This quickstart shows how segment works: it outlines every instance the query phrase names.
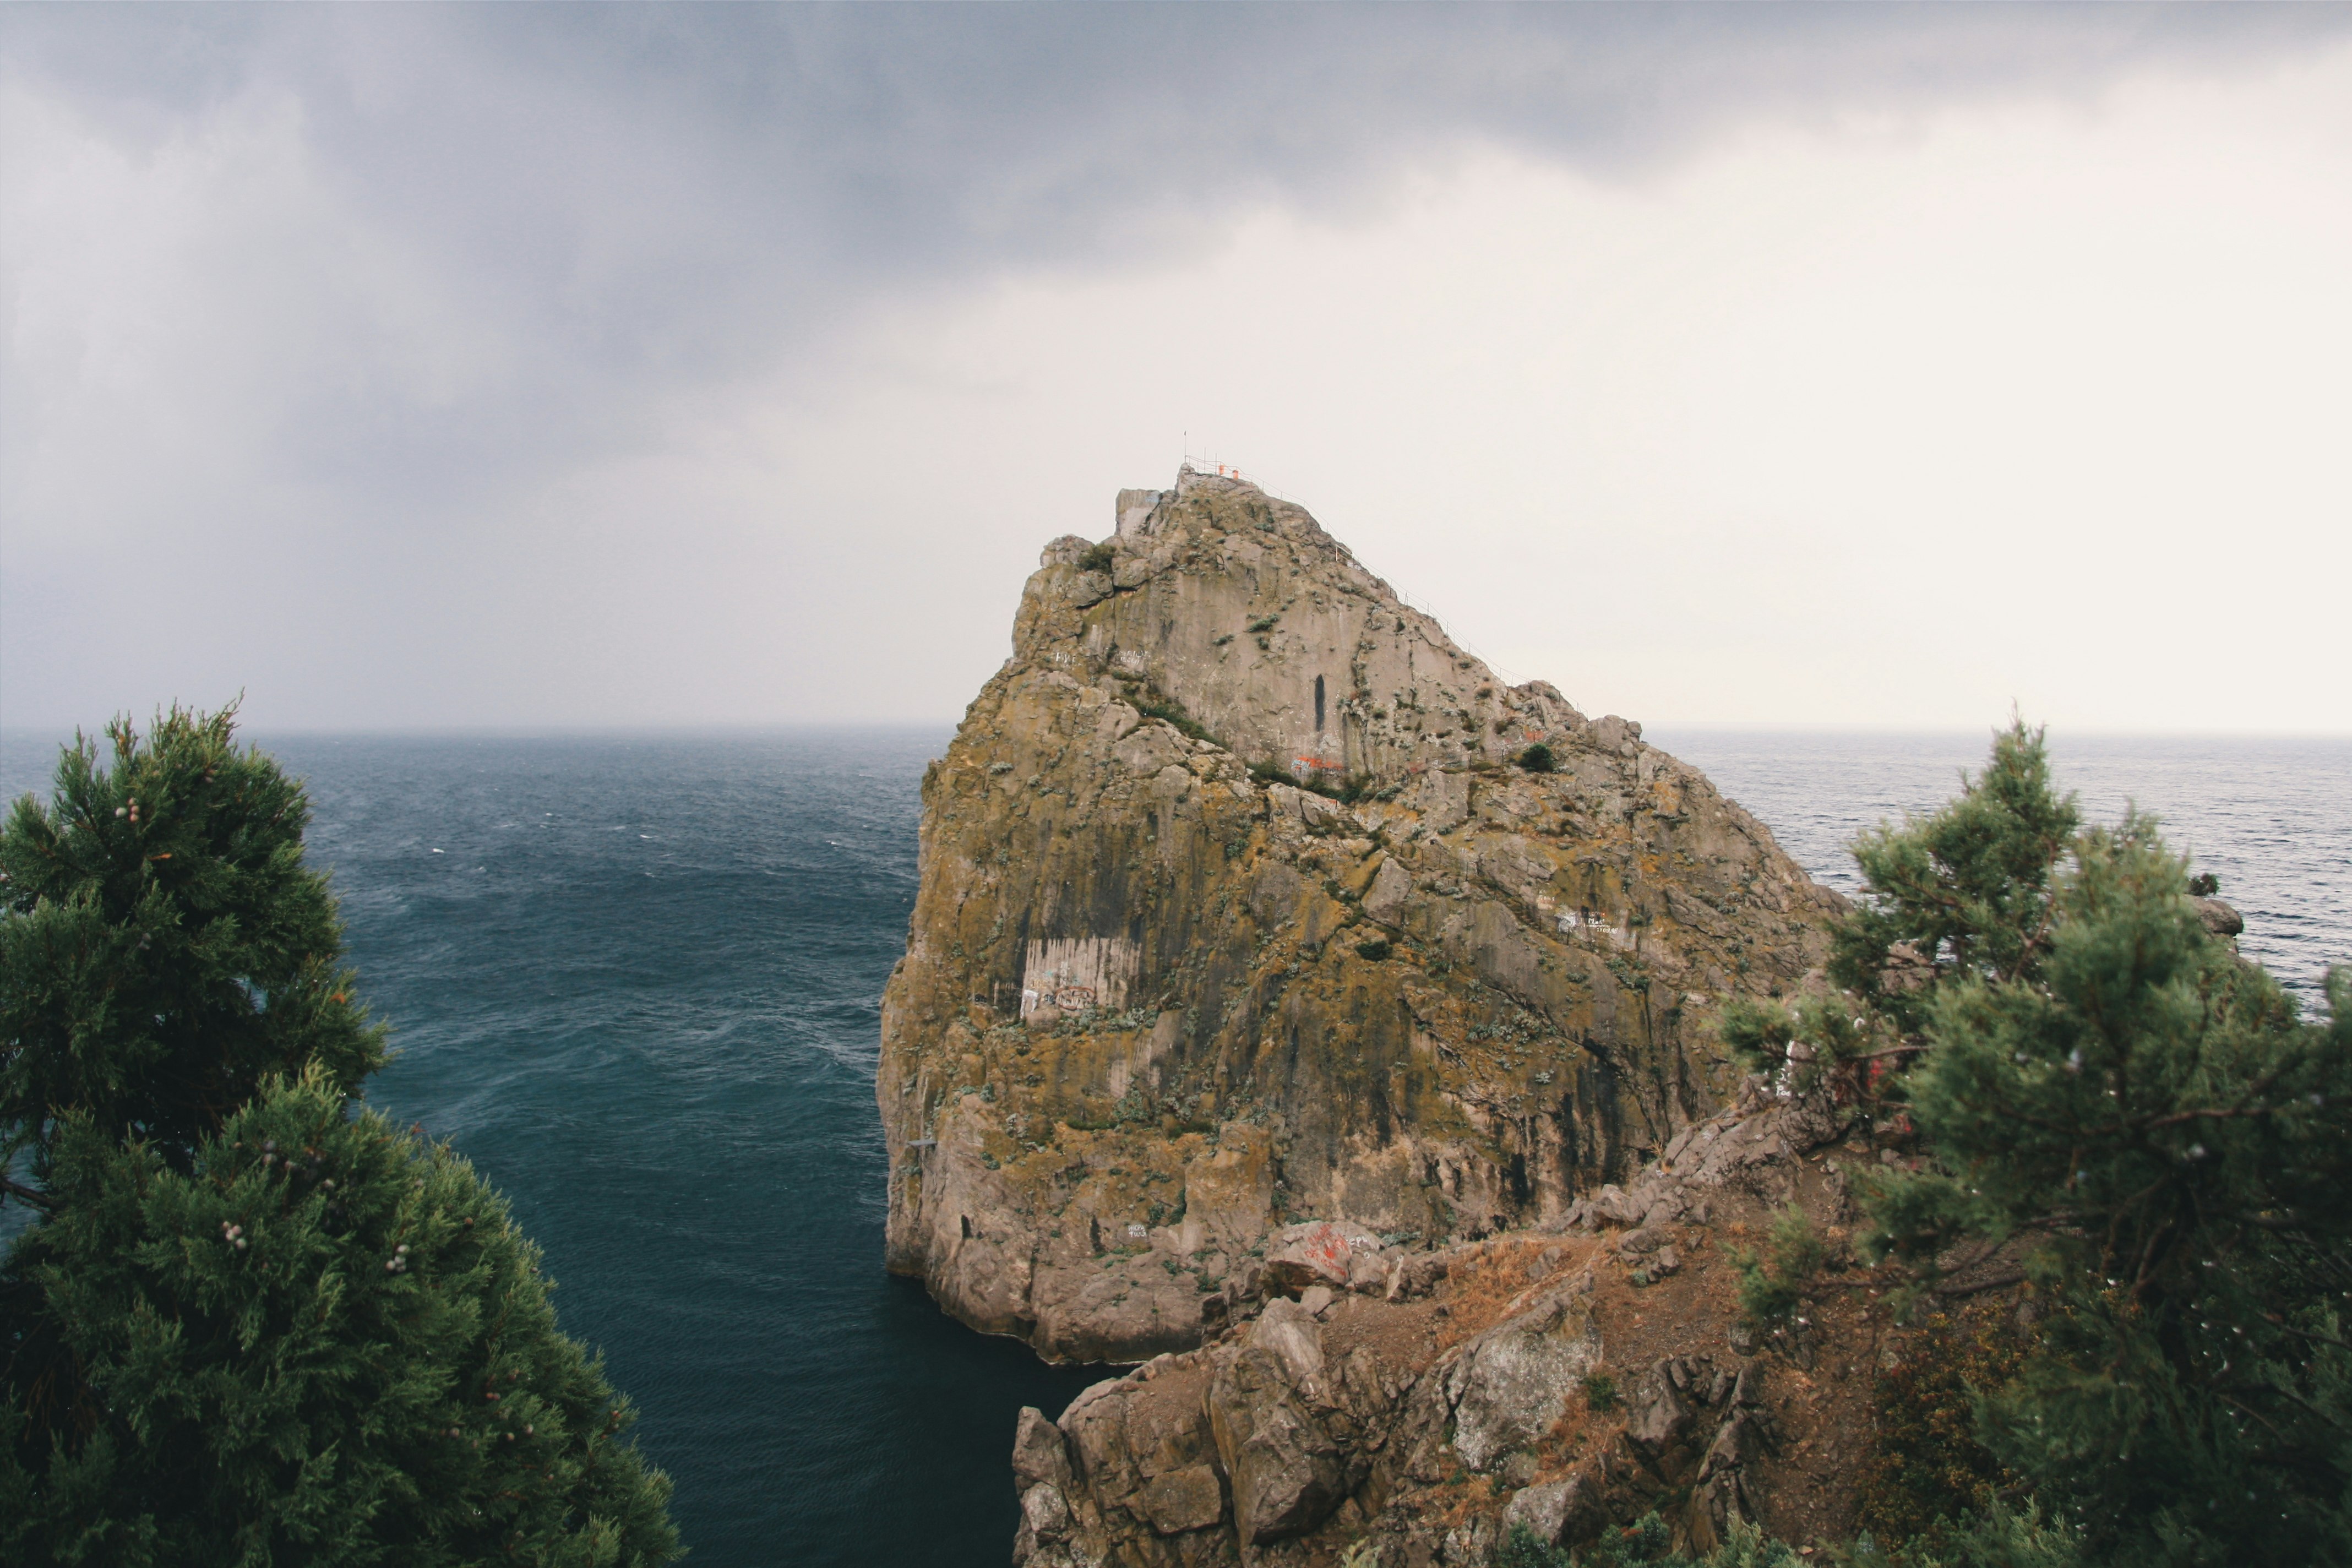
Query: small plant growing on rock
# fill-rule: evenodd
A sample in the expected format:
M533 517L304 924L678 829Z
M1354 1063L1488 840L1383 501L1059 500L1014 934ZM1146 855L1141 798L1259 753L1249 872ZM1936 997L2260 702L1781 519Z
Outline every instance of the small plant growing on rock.
M1517 765L1526 771L1537 773L1549 773L1556 771L1557 760L1554 752L1548 744L1539 742L1529 745L1516 759Z
M1587 1374L1582 1381L1582 1387L1589 1408L1597 1413L1606 1413L1615 1408L1618 1401L1618 1393L1615 1380L1612 1374L1604 1371L1596 1371Z
M1686 1561L1672 1551L1670 1529L1655 1511L1652 1510L1632 1525L1606 1527L1581 1555L1580 1568L1628 1568L1634 1564L1654 1564L1660 1568L1687 1568Z
M1131 700L1140 716L1168 723L1190 739L1214 742L1214 738L1179 705L1157 692L1139 692Z
M1360 956L1370 961L1380 961L1391 956L1391 943L1384 937L1374 937L1359 943L1355 951Z
M1738 1292L1743 1322L1760 1333L1790 1322L1802 1304L1805 1291L1828 1259L1828 1250L1802 1209L1791 1204L1775 1218L1759 1252L1735 1251L1731 1258L1739 1275Z
M1077 564L1081 571L1092 573L1107 573L1112 570L1114 563L1114 552L1111 544L1107 542L1095 545L1079 557Z
M1654 1510L1630 1526L1610 1526L1580 1555L1547 1543L1524 1523L1514 1526L1496 1554L1496 1568L1791 1568L1804 1561L1785 1543L1769 1539L1760 1529L1735 1516L1722 1542L1704 1556L1692 1560L1672 1550L1672 1532ZM2045 1568L2040 1558L2018 1558L2019 1568ZM2008 1563L2010 1558L1967 1559ZM2067 1563L2052 1563L2048 1568L2070 1568Z
M1514 1524L1497 1550L1495 1559L1496 1568L1569 1568L1572 1559L1567 1551L1546 1542L1525 1523Z
M2220 879L2213 872L2199 873L2189 880L2188 890L2191 896L2210 898L2218 895L2220 889Z

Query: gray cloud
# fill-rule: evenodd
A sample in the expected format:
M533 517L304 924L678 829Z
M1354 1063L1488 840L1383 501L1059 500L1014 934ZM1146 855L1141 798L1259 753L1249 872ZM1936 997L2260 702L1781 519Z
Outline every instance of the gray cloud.
M2082 100L2144 74L2257 71L2352 29L2352 11L2326 7L961 5L16 7L0 8L0 88L133 172L184 171L190 193L168 258L129 218L52 233L42 162L58 144L12 135L0 161L12 234L0 269L13 328L0 377L4 640L16 669L66 681L56 648L107 608L85 577L139 539L176 573L226 583L226 559L259 559L245 591L417 593L430 574L533 558L530 549L460 553L520 525L506 509L591 461L661 448L692 408L779 376L824 399L831 349L876 309L1046 267L1097 271L1206 250L1248 211L1272 205L1343 218L1376 210L1399 176L1494 143L1634 183L1748 125L1870 116L1904 121L1994 99ZM499 595L478 583L410 608L461 640ZM219 664L254 657L216 626ZM71 316L131 311L103 332ZM103 378L112 350L128 354L121 386Z
M457 331L491 334L499 367L459 400L436 401L352 368L309 390L287 457L318 476L464 484L631 437L636 406L658 389L756 373L821 339L872 295L1044 263L1114 262L1200 242L1224 215L1261 201L1339 210L1372 199L1395 169L1486 139L1630 179L1753 119L1921 113L1986 95L2089 95L2131 71L2244 69L2345 29L2352 14L2321 7L1402 7L1035 5L12 9L5 18L10 75L21 85L68 95L129 147L151 146L249 94L290 99L323 184L449 300Z

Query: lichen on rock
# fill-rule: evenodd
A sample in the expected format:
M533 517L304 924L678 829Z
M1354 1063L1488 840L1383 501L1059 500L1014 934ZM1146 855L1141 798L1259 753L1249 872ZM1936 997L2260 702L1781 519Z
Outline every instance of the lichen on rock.
M985 685L923 787L919 889L906 953L886 989L877 1097L890 1155L887 1259L974 1328L1022 1337L1052 1360L1133 1362L1194 1348L1264 1295L1267 1269L1292 1271L1285 1285L1386 1297L1430 1249L1565 1215L1712 1117L1738 1083L1701 1025L1727 994L1789 991L1819 964L1836 897L1813 884L1753 818L1615 715L1591 721L1545 682L1508 686L1358 563L1301 509L1240 481L1185 470L1170 491L1121 491L1108 548L1072 535L1052 543L1021 599L1011 660ZM1199 1478L1160 1485L1144 1514L1172 1526L1207 1508ZM1253 1491L1250 1527L1279 1531L1318 1505L1319 1480L1285 1502ZM1538 744L1550 771L1517 765Z
M1515 1526L1570 1548L1655 1511L1677 1548L1696 1556L1757 1525L1787 1541L1850 1535L1870 1470L1862 1461L1880 1368L1917 1352L1916 1333L1851 1277L1826 1288L1811 1319L1761 1338L1741 1332L1738 1247L1791 1203L1834 1236L1854 1218L1836 1162L1862 1157L1880 1134L1818 1086L1794 1092L1757 1076L1728 1108L1677 1135L1675 1149L1552 1222L1430 1252L1397 1252L1388 1291L1340 1290L1270 1270L1202 1348L1162 1356L1082 1393L1056 1424L1024 1410L1013 1457L1024 1517L1013 1558L1026 1568L1120 1563L1171 1568L1330 1568L1352 1546L1404 1568L1485 1568ZM1644 1265L1669 1245L1689 1248L1689 1267L1660 1279ZM1312 1258L1331 1226L1300 1226L1280 1236Z

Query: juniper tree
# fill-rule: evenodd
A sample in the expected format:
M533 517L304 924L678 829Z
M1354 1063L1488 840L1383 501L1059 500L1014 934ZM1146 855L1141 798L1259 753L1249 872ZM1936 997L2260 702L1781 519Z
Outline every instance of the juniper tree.
M340 965L341 932L323 879L300 863L303 795L265 756L234 747L229 718L173 711L144 740L117 724L111 770L79 743L60 762L57 804L21 803L0 837L1 1131L30 1164L10 1193L37 1214L0 1265L0 1560L121 1563L642 1563L676 1556L666 1482L623 1437L632 1415L581 1346L558 1329L537 1255L499 1199L453 1152L397 1132L355 1098L383 1049Z
M100 747L81 738L59 758L53 804L22 796L0 836L0 1154L31 1153L37 1176L59 1116L78 1109L108 1135L142 1137L169 1163L185 1170L194 1144L251 1097L264 1077L319 1064L348 1089L383 1063L382 1030L368 1026L340 960L341 931L324 878L302 862L309 807L299 787L264 755L235 746L231 712L205 716L173 709L143 741L125 720L109 726L112 767L101 767Z
M2352 1562L2352 1352L2343 1330L2352 1287L2352 971L2330 975L2328 1020L2308 1023L2272 977L2209 934L2189 901L2188 871L2146 816L2084 831L2074 801L2053 787L2041 734L2014 724L1958 799L1930 817L1868 835L1855 848L1869 892L1838 934L1832 974L1845 989L1792 1010L1748 1007L1727 1017L1727 1037L1783 1067L1885 1058L1911 1064L1883 1092L1904 1105L1931 1157L1925 1170L1876 1178L1864 1194L1876 1253L1908 1260L1932 1289L1950 1267L2017 1265L2048 1310L2015 1381L1979 1392L1979 1437L2084 1528L2093 1554L2113 1562Z

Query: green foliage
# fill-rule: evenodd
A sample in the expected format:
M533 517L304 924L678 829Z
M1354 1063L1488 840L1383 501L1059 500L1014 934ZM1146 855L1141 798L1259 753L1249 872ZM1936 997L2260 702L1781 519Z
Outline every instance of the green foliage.
M1385 937L1374 936L1357 944L1356 951L1359 955L1370 961L1381 961L1390 956L1392 943Z
M1735 1249L1729 1254L1738 1277L1738 1296L1743 1321L1752 1328L1763 1332L1790 1323L1802 1305L1806 1292L1828 1259L1828 1250L1802 1209L1792 1204L1776 1215L1762 1248L1755 1252Z
M1873 1065L1896 1062L1914 1053L1882 1016L1856 1005L1849 996L1806 994L1792 1000L1733 996L1717 1014L1717 1029L1719 1041L1749 1069L1772 1074L1793 1090L1808 1090L1825 1081L1844 1099L1859 1098L1871 1089Z
M1156 693L1141 693L1130 699L1139 713L1144 717L1167 722L1192 740L1214 742L1214 738L1174 701Z
M1891 1553L1868 1536L1818 1559L1841 1568L2080 1568L2085 1562L2079 1534L2062 1521L2045 1520L2039 1509L2030 1505L2021 1512L1997 1501L1980 1513L1942 1522L1923 1536L1906 1542L1899 1552Z
M632 1418L578 1343L559 1332L535 1249L463 1159L397 1133L373 1111L348 1116L344 1094L315 1066L300 1080L273 1080L178 1173L144 1143L121 1144L76 1116L60 1131L52 1173L57 1217L30 1230L10 1259L7 1300L32 1332L14 1337L16 1366L67 1361L78 1371L68 1405L44 1422L52 1440L18 1546L40 1561L168 1563L299 1561L431 1564L485 1561L522 1546L551 1562L661 1562L676 1548L664 1510L668 1486L618 1436Z
M1616 1382L1612 1374L1604 1371L1595 1371L1585 1375L1582 1381L1582 1388L1589 1408L1597 1413L1605 1413L1614 1408L1617 1403L1618 1395Z
M2085 831L2051 784L2040 735L2015 725L1996 742L1992 765L1936 816L1867 837L1857 851L1873 894L1839 938L1834 973L1894 1027L1927 1047L1899 1088L1935 1161L1925 1171L1876 1174L1864 1184L1874 1252L1909 1261L1927 1287L1951 1268L2021 1260L2052 1310L2012 1380L1976 1388L1979 1440L2084 1530L2083 1551L2100 1563L2352 1560L2352 1360L2338 1315L2352 1280L2352 973L2329 977L2329 1021L2308 1024L2269 976L2208 935L2189 900L2186 868L2144 816ZM1883 984L1899 943L1933 964L1926 984Z
M310 811L299 788L268 758L232 743L233 714L202 715L173 708L143 741L125 720L108 726L112 766L100 767L99 746L81 738L60 757L53 805L22 796L0 833L0 1170L29 1149L35 1176L44 1175L50 1140L64 1117L78 1111L110 1137L136 1132L175 1169L187 1169L193 1150L272 1074L298 1073L314 1060L347 1089L382 1065L383 1037L352 997L352 974L339 966L341 933L324 877L302 865L301 838Z
M1735 1518L1729 1524L1727 1538L1699 1562L1699 1568L1801 1568L1803 1559L1785 1543L1769 1538L1759 1528Z
M2193 897L2213 897L2219 893L2221 884L2218 876L2211 873L2201 873L2190 878L2188 888L2189 894Z
M1578 1553L1546 1542L1524 1524L1515 1525L1496 1552L1496 1568L1798 1568L1801 1559L1785 1544L1769 1539L1760 1529L1735 1519L1724 1542L1706 1554L1693 1560L1671 1550L1671 1531L1654 1510L1630 1526L1606 1528Z
M1634 1525L1605 1528L1578 1557L1579 1568L1629 1568L1637 1564L1654 1564L1661 1568L1689 1568L1685 1561L1671 1550L1671 1531L1655 1511L1645 1514Z
M1525 1523L1514 1524L1496 1552L1495 1568L1569 1568L1571 1559L1567 1552L1544 1541Z
M2045 1521L2037 1509L2016 1511L1996 1502L1982 1515L1944 1526L1892 1553L1867 1536L1845 1546L1832 1548L1812 1561L1845 1568L2082 1568L2079 1537L2063 1523ZM1695 1559L1673 1551L1671 1530L1654 1510L1629 1526L1608 1526L1591 1542L1577 1552L1547 1543L1525 1524L1514 1525L1496 1552L1495 1568L1800 1568L1807 1558L1745 1520L1733 1519L1721 1543Z
M1549 745L1536 742L1528 746L1515 758L1519 767L1531 773L1549 773L1555 772L1557 764L1555 754Z
M1288 785L1348 804L1372 796L1379 791L1377 782L1370 773L1353 773L1334 781L1320 771L1313 771L1301 777L1274 762L1263 761L1247 765L1252 778L1262 784Z
M1897 827L1884 825L1864 835L1853 850L1871 894L1836 931L1831 973L1834 982L1911 1032L1920 1026L1927 988L1900 990L1886 984L1889 959L1898 945L1931 965L1937 978L1961 974L2012 980L2027 977L2046 947L2055 882L2081 820L2073 795L2058 796L2052 787L2042 732L2017 723L1997 736L1989 767L1965 783L1961 795L1937 813Z
M1271 632L1275 628L1281 616L1277 613L1265 616L1254 620L1247 625L1246 631L1255 635L1261 635Z
M1875 1535L1897 1541L1921 1537L1942 1520L1981 1515L2019 1478L1978 1440L1977 1405L1980 1391L2002 1388L2011 1381L2026 1352L2025 1338L1998 1304L1980 1300L1926 1319L1911 1341L1902 1362L1879 1377L1873 1404L1876 1414L1874 1447L1861 1487L1858 1520Z
M29 1152L31 1184L13 1191L40 1214L0 1260L0 1561L123 1564L450 1564L512 1558L586 1566L658 1563L677 1555L665 1479L619 1437L631 1417L593 1362L558 1329L534 1250L464 1160L395 1132L352 1097L383 1050L336 963L341 933L322 879L301 866L302 793L264 756L232 746L230 718L173 711L143 744L125 723L113 727L114 767L101 774L87 742L64 754L54 807L22 802L0 836L0 961L7 976L0 1062L0 1130L11 1152Z
M1109 573L1113 568L1115 556L1112 544L1108 541L1094 545L1081 555L1076 563L1081 571L1090 573Z

